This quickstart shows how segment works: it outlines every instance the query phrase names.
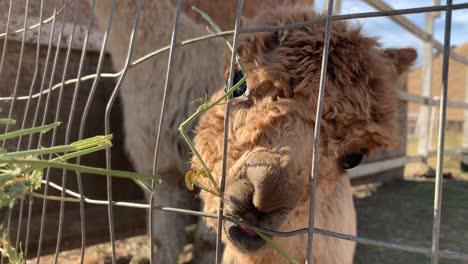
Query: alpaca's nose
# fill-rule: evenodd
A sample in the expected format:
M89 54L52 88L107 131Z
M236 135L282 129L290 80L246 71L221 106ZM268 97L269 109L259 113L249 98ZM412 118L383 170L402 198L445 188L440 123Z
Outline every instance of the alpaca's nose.
M281 166L279 157L277 154L267 151L259 151L251 154L246 163L246 173L247 179L253 184L253 193L251 197L253 205L261 212L270 212L282 208L293 208L296 202L295 199L289 199L297 195L293 195L294 189L291 183L289 183L288 170Z

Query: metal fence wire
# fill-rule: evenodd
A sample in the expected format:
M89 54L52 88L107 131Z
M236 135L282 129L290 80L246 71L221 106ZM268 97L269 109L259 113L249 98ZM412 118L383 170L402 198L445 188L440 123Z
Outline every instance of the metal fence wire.
M444 153L459 152L460 148L446 151L444 144L447 106L468 109L468 104L459 102L447 102L449 57L467 64L468 59L450 50L450 41L452 22L452 10L468 9L468 3L452 4L452 0L447 0L446 5L437 5L424 7L338 15L333 15L334 0L329 0L326 15L309 21L285 25L254 28L241 28L240 23L243 7L243 1L239 0L234 30L208 34L204 36L189 39L179 40L177 36L182 0L177 0L170 44L138 58L133 57L135 37L144 0L139 0L123 69L116 73L103 73L103 64L109 35L113 22L116 0L113 1L107 26L103 35L95 74L84 75L83 67L93 23L93 12L90 12L81 47L73 47L75 33L80 12L80 0L68 0L65 5L54 0L52 17L44 18L44 0L40 0L39 24L30 25L28 20L30 0L25 0L24 13L24 25L20 28L13 28L10 24L14 0L9 0L5 32L0 35L3 44L0 65L0 82L4 81L4 65L9 55L7 51L10 37L20 35L21 45L15 83L10 96L0 97L0 102L9 103L8 118L12 117L14 112L23 112L23 119L18 121L22 129L27 127L26 121L32 109L33 117L31 127L38 125L45 125L49 111L53 111L54 120L66 123L65 144L70 143L71 124L76 114L77 96L82 82L92 80L92 85L86 100L84 110L81 114L78 139L83 139L86 123L99 82L106 78L112 78L117 80L105 110L104 122L106 134L112 133L110 125L110 113L118 95L122 83L128 71L147 60L154 59L164 52L169 52L162 105L159 119L153 163L153 175L158 171L158 158L166 104L166 99L174 73L173 55L179 47L219 37L233 36L233 49L230 65L230 77L228 87L232 88L236 57L236 49L240 35L261 32L286 30L317 23L325 23L324 46L317 107L312 156L310 204L309 225L301 229L282 232L248 226L272 236L286 237L307 234L307 263L312 263L312 244L314 234L318 234L378 247L415 253L430 256L433 264L439 263L439 258L453 259L468 261L468 253L453 252L439 249ZM318 148L320 140L320 124L324 94L330 32L332 21L377 17L392 17L402 23L408 23L399 15L434 12L441 11L446 13L443 45L437 42L431 35L411 26L405 27L439 50L443 50L442 91L440 100L403 93L399 94L401 99L431 106L440 106L440 111L437 153L426 153L424 157L419 156L399 158L380 162L378 168L367 163L359 170L350 170L350 177L357 177L361 173L371 173L400 166L410 162L437 155L437 164L435 186L432 240L432 248L372 239L364 237L348 235L314 227L314 200L318 162ZM145 203L114 201L112 195L112 178L107 176L107 199L92 199L85 196L82 183L81 175L77 172L78 193L66 188L67 170L63 170L61 185L50 180L50 170L47 170L43 182L44 196L48 194L51 188L61 192L62 197L69 196L80 200L81 263L84 259L86 242L85 213L85 204L108 206L109 240L112 245L112 262L116 262L115 234L113 208L118 207L140 208L148 211L149 223L153 224L153 210L218 219L218 230L216 240L216 264L221 262L221 242L223 221L232 221L232 219L223 215L223 210L219 210L219 214L212 214L180 208L175 208L158 205L153 196ZM20 200L16 240L13 244L18 248L21 242L25 258L36 255L38 264L42 253L42 244L47 211L47 199L39 200L29 196L28 201ZM18 95L18 85L24 72L23 61L27 32L37 30L36 39L35 67L28 95ZM42 204L39 242L37 252L28 251L33 200ZM230 100L225 106L223 159L220 188L222 194L224 190L228 144ZM68 117L64 120L59 118L63 106L61 102L66 84L73 86L73 99ZM69 58L73 48L82 50L76 78L66 78L69 66ZM60 203L60 215L55 254L55 263L61 250L65 210L63 199ZM58 20L60 16L73 16L71 33L66 44L62 43L65 23ZM34 146L41 147L42 135L35 141L30 137L19 138L16 150L20 150L26 141L28 150ZM41 44L47 44L46 58L43 72L39 70L41 49ZM57 63L61 56L59 49L61 45L67 47L63 69L57 67ZM106 149L106 168L111 169L111 151ZM45 43L41 36L45 28L49 27L49 40ZM52 96L58 97L55 109L49 109ZM21 229L26 229L26 241L19 241ZM53 129L51 146L55 145L57 129ZM57 71L62 71L61 80L56 80L55 76ZM380 1L367 1L375 6L384 3ZM25 102L23 110L17 106L17 102ZM154 237L152 225L149 227L149 236ZM154 240L150 239L150 248L154 251ZM34 88L39 84L40 91L34 94ZM92 0L91 9L95 8L96 0ZM58 33L58 43L52 43ZM8 124L3 132L11 131ZM219 207L223 209L223 202L221 198ZM151 264L155 260L151 253ZM54 54L52 46L57 46ZM5 148L6 140L1 143ZM9 218L8 227L12 224Z

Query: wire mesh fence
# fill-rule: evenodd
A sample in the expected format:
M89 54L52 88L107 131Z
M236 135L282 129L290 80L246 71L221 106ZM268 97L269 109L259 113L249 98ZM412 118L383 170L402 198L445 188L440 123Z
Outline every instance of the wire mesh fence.
M1 91L0 107L7 109L5 118L19 118L17 128L44 126L51 120L64 123L63 130L53 129L51 137L46 139L41 133L38 137L20 137L13 145L5 139L2 143L2 148L21 150L29 150L46 144L52 147L57 145L57 137L62 136L65 144L72 143L72 137L82 141L86 136L86 127L96 115L91 117L95 96L99 91L99 83L109 79L117 80L104 105L105 110L100 119L104 121L104 134L112 134L111 113L128 72L138 65L147 61L158 60L158 56L168 53L163 94L158 118L154 124L159 132L155 135L154 156L152 160L152 175L158 174L161 161L160 147L167 105L167 98L177 73L173 61L178 49L215 38L232 37L232 53L230 57L229 80L226 90L230 90L234 85L237 50L240 35L289 30L319 23L326 24L323 39L324 44L314 130L310 180L312 184L310 195L309 225L297 230L283 231L268 230L244 223L247 227L273 237L289 237L307 233L307 254L306 263L312 263L314 233L378 247L415 253L430 256L433 263L438 263L440 258L468 261L468 253L443 250L439 249L444 155L448 152L459 152L467 149L461 148L447 150L444 145L447 107L468 108L467 103L447 101L449 58L451 57L466 64L468 60L450 50L450 41L452 10L468 9L468 3L454 4L449 0L446 4L415 8L339 15L333 15L334 0L329 0L326 15L302 22L277 26L268 26L253 28L242 28L243 0L238 0L234 30L212 33L189 39L179 40L178 35L182 0L177 0L174 11L171 40L169 45L147 53L140 57L135 57L135 37L144 7L143 0L135 2L137 6L122 69L114 74L103 71L117 2L113 1L99 47L89 41L93 32L94 14L90 12L87 18L83 17L80 0L62 2L57 0L50 2L40 1L38 23L33 24L28 20L30 1L24 1L24 23L20 28L11 27L12 9L19 4L11 0L3 5L8 7L5 32L0 35L3 44L0 65L0 81L6 80L5 63L9 58L9 39L14 38L21 41L14 84L5 91ZM434 202L434 222L432 234L432 244L431 248L387 241L383 241L326 230L314 227L314 217L317 174L322 114L328 60L331 25L333 21L422 13L445 12L444 44L438 43L431 35L424 35L424 41L432 43L438 49L443 50L442 93L439 100L400 92L400 99L440 107L437 153L425 152L422 156L406 157L383 161L377 164L367 164L350 171L351 178L394 168L416 160L423 160L429 156L437 156ZM156 237L154 211L182 214L217 219L216 254L215 264L221 262L222 250L223 222L228 221L239 223L237 219L224 215L223 199L219 199L219 213L215 214L167 206L155 199L156 180L151 185L153 191L148 202L132 202L116 200L112 193L114 179L108 174L106 178L106 197L96 199L88 197L82 181L82 173L76 173L76 191L67 186L67 180L71 177L67 170L61 170L57 181L51 180L52 169L47 169L42 183L43 196L47 197L53 189L59 192L61 198L59 208L55 250L55 263L62 248L66 212L65 207L66 197L72 197L79 203L81 263L84 259L87 234L85 218L87 204L106 206L109 241L112 246L112 261L116 261L115 248L116 233L114 208L125 207L142 209L148 212L149 237ZM36 256L39 264L42 251L49 199L39 199L31 196L21 200L18 205L19 214L14 244L16 249L22 248L25 258ZM25 73L23 62L31 53L25 54L27 40L33 30L35 38L34 68L27 95L19 92L19 86ZM229 144L231 100L227 100L225 105L224 132L220 192L224 194ZM31 222L34 202L42 203L37 252L29 251ZM86 54L90 47L99 50L98 60L94 61L95 73L85 74ZM112 169L115 152L106 148L104 163L107 169ZM74 49L78 49L76 74L71 72L69 62ZM75 34L81 34L83 44L79 47L73 47ZM86 28L80 33L76 33L79 19L85 19ZM155 262L154 255L155 241L150 238L151 263ZM48 3L53 15L46 17L43 11ZM83 91L81 87L86 82L91 82L90 88ZM84 92L86 101L78 101L78 94ZM3 128L5 133L12 131L12 127L8 124ZM66 107L62 101L66 94L70 94ZM93 11L97 1L93 0L89 3ZM9 218L7 230L14 224ZM24 241L20 241L22 232L26 232ZM60 47L66 47L65 55L61 52ZM65 18L71 18L70 24L65 23ZM45 42L43 32L49 37ZM76 164L82 163L78 156ZM63 112L69 108L68 114Z

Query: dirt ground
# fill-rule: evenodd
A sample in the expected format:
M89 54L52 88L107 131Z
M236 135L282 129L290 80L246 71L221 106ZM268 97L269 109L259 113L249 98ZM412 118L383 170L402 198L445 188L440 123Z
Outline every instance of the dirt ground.
M402 181L395 181L374 188L358 191L355 200L357 211L359 235L374 239L430 247L432 240L434 185L433 180L410 179ZM468 215L468 182L464 180L453 179L444 181L443 193L440 245L441 249L466 253L468 248L468 229L466 222ZM422 255L358 244L355 259L355 264L380 263L412 263L416 264L431 263L430 258ZM452 260L443 260L439 263L464 263ZM359 197L359 192L363 192L362 197Z
M357 213L359 235L365 237L373 239L430 247L432 239L434 188L434 178L419 175L421 165L412 164L406 167L404 180L391 181L384 184L378 184L355 187L354 196ZM448 177L444 179L440 244L441 249L459 252L468 253L468 228L466 224L468 217L468 174L460 172L459 167L460 156L446 156L444 170ZM392 264L396 263L423 264L430 263L430 258L421 255L359 244L355 256L355 264ZM136 264L148 263L148 239L144 236L139 236L116 242L118 260L119 264L127 263ZM85 262L91 264L110 263L110 244L101 244L87 248ZM59 263L79 263L79 250L61 252ZM459 136L448 134L447 146L456 145L460 140ZM409 138L408 153L414 154L417 142L414 138ZM184 264L190 257L190 246L188 246L184 255L179 262ZM53 263L53 256L45 256L41 258L41 263ZM443 264L464 262L451 260L440 260ZM435 167L435 159L430 159L428 163Z

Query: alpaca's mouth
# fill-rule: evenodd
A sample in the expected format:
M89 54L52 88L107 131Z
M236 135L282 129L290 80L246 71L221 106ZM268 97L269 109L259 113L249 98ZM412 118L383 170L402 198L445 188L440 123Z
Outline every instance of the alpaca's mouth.
M240 251L249 254L257 252L266 246L266 242L264 239L260 237L256 231L250 228L245 225L239 223L225 222L224 231L230 243ZM280 212L270 213L261 213L255 210L249 210L236 215L242 219L242 221L251 226L260 227L268 229L274 229L278 226L272 222L278 223L281 221L272 221L273 219L278 220L278 218L283 218L284 213Z
M226 222L224 226L224 230L227 237L232 245L242 252L249 253L253 253L258 251L264 247L266 243L255 231L241 224L237 224L229 222Z

